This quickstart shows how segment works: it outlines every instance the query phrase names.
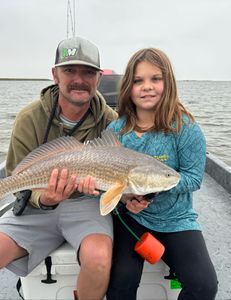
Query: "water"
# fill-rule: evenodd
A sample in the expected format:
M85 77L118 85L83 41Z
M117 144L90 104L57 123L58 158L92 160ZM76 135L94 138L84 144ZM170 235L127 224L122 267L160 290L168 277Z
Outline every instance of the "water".
M39 99L40 92L42 88L52 83L51 81L22 81L24 80L14 81L0 80L0 108L1 106L0 113L0 162L2 162L6 157L7 152L13 124L16 115L23 107L29 103L34 100Z
M205 134L207 142L207 151L214 154L227 164L231 166L231 81L179 81L178 83L179 93L182 101L186 106L194 115L201 126ZM16 115L19 110L33 100L38 99L42 88L52 83L51 81L9 81L0 81L0 103L1 107L0 112L0 162L4 160L6 157L12 126Z
M186 106L192 112L203 129L206 139L208 152L214 154L224 162L231 166L231 81L180 81L178 84L180 94L182 101Z

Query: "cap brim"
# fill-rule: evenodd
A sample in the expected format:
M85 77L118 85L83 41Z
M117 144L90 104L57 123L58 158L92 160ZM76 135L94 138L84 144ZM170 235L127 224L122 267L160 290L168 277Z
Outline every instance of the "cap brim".
M69 60L71 61L67 61L60 63L56 64L53 66L58 67L68 65L82 65L89 66L99 71L104 71L97 66L93 64L86 62L78 60Z

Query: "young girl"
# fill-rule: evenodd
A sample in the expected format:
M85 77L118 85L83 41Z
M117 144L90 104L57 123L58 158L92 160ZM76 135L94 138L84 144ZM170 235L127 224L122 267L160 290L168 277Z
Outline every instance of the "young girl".
M217 290L217 280L215 271L211 261L202 235L200 226L197 221L197 213L193 210L192 193L200 188L203 176L206 158L205 138L200 128L189 111L183 106L178 97L175 77L169 59L162 51L152 48L147 48L136 52L129 61L121 84L119 108L119 119L112 122L109 126L117 135L122 144L128 148L148 154L162 161L179 172L181 176L181 180L177 186L169 191L158 193L150 204L143 196L129 195L123 198L129 213L123 215L123 219L139 237L148 230L166 247L162 259L170 267L182 284L182 289L178 298L182 300L214 300ZM114 256L110 282L107 296L107 300L135 300L138 286L141 278L143 266L143 259L134 250L136 240L120 221L117 216L114 216Z

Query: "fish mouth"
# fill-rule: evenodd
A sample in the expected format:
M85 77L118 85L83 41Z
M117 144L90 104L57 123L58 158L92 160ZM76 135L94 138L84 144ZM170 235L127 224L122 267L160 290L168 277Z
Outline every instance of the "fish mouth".
M133 193L139 195L144 195L148 193L157 193L167 191L173 188L179 183L180 179L179 180L175 180L174 182L168 184L158 185L155 187L151 187L151 188L146 186L146 187L139 185L134 186L130 186L131 189L126 190L125 193Z
M178 182L164 188L163 191L167 191L173 188L177 185L179 181L176 181Z

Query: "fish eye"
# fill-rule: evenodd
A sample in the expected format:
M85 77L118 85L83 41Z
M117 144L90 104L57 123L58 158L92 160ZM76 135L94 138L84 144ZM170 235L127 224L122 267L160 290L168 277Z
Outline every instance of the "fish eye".
M170 177L171 175L172 174L168 173L167 172L166 177Z

